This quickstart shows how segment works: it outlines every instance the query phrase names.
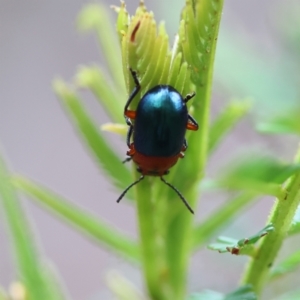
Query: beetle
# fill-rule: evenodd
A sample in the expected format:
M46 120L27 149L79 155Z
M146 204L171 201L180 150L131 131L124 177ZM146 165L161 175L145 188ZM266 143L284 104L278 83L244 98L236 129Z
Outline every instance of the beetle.
M140 90L141 86L136 73L130 67L130 71L134 81L135 86L125 105L124 112L125 121L129 127L127 135L127 145L129 149L127 152L127 157L124 162L132 160L137 166L137 171L141 173L140 178L128 186L123 192L117 200L118 204L130 188L140 182L146 176L158 176L162 181L176 192L190 212L194 213L192 209L183 196L176 188L165 180L163 176L169 174L169 169L177 163L178 159L184 157L184 153L188 146L185 137L186 129L195 131L199 129L196 121L188 112L186 103L195 96L195 93L188 94L185 98L174 88L169 85L158 85L152 88L143 96L138 104L136 111L129 109L130 104Z

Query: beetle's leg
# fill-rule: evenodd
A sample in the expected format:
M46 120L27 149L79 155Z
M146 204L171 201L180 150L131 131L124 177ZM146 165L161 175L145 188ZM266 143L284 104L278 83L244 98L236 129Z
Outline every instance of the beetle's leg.
M188 144L185 138L184 140L183 146L181 150L182 151L184 151L182 152L186 151L187 147L188 149Z
M185 104L186 103L195 96L195 92L194 92L190 94L187 94L185 98L184 99Z
M135 152L134 146L130 142L132 135L133 131L133 127L131 122L129 118L128 120L127 118L129 126L127 134L126 142L129 149L127 152L128 157L122 162L124 163L129 162L132 158L132 156Z
M126 116L125 117L125 121L128 126L132 126L132 123L130 118Z
M132 157L127 157L121 162L124 163L128 162L132 160Z
M198 125L195 119L190 115L188 115L188 122L186 126L187 129L196 131L197 129L198 131ZM186 103L195 96L195 92L194 92L190 94L187 94L185 98L184 97L184 102Z
M184 158L185 154L184 156L184 153L188 147L188 145L186 140L185 138L182 146L180 154L179 152L179 157L182 158Z
M128 162L133 158L131 157L135 154L135 150L134 145L132 142L130 145L130 136L129 138L129 143L127 144L129 148L129 149L126 154L128 157L122 162L124 163ZM130 134L128 131L128 135ZM130 129L129 130L130 132Z
M127 101L124 108L124 115L129 118L131 119L135 119L135 115L136 115L135 111L129 110L128 108L130 104L141 88L140 83L137 77L137 73L130 68L130 71L132 76L135 83L135 87L132 92Z
M195 131L198 130L198 124L194 118L190 115L188 115L188 122L186 126L187 129Z
M126 154L127 156L131 156L131 157L135 154L136 150L135 150L133 142L132 144L131 142L130 147Z
M130 122L127 134L127 138L126 140L128 148L132 147L130 146L130 142L132 135L133 131L133 127L131 123L132 122Z

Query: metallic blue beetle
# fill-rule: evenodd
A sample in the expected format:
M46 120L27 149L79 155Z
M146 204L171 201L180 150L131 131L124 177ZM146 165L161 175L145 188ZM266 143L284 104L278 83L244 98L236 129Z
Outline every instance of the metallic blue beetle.
M127 152L128 157L125 161L133 160L137 166L137 171L142 174L139 179L127 187L117 200L118 203L130 188L144 179L144 176L159 176L162 181L176 192L189 210L193 213L193 211L181 193L172 185L164 180L162 176L168 174L171 167L176 164L177 160L184 157L184 152L187 148L187 143L185 137L186 129L193 130L198 130L198 123L188 113L186 104L195 94L188 94L184 99L177 90L170 86L166 85L158 85L148 91L142 98L139 103L136 111L129 110L129 106L134 98L140 90L140 84L136 72L130 69L133 78L136 85L127 102L124 109L125 120L129 127L127 138L127 144L129 148Z

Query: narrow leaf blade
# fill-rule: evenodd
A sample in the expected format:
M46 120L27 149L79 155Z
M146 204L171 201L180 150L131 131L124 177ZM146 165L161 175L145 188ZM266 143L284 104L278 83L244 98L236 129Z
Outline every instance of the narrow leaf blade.
M107 78L107 75L99 67L95 66L81 66L78 70L74 80L79 87L88 88L91 90L97 99L101 104L114 122L124 122L123 109L125 102L126 98L126 94L125 90L118 91L115 86L112 85Z
M188 300L224 300L224 295L218 292L210 290L205 290L201 292L193 294L188 297Z
M127 237L122 233L119 232L110 225L101 221L95 216L74 205L65 199L36 184L21 176L14 176L12 181L15 186L30 196L40 204L41 204L51 211L55 213L66 221L75 226L84 233L92 237L97 241L109 247L113 250L121 254L126 258L132 261L139 261L139 247L135 241Z
M296 134L300 135L300 117L299 119L300 112L300 108L298 107L293 108L295 109L285 111L281 111L281 114L273 117L270 119L260 123L256 126L257 130L263 133L276 134Z
M54 89L67 111L70 115L78 132L83 136L84 140L94 155L100 168L105 170L110 176L116 186L122 189L126 188L131 182L132 176L130 172L121 161L121 160L107 143L103 135L103 133L98 130L98 126L95 125L91 118L85 110L81 102L73 91L68 88L63 81L57 79L54 83Z
M235 158L234 162L229 163L226 173L225 172L219 177L218 182L221 186L231 189L238 190L250 190L258 192L262 194L270 194L279 197L283 196L284 191L281 188L281 184L300 169L300 164L289 164L283 163L269 156L258 155L256 152L239 158Z
M124 80L122 74L122 63L120 57L120 52L117 38L115 33L115 29L111 20L109 12L104 5L93 3L85 6L83 10L79 14L77 23L79 28L83 31L95 30L97 34L99 43L100 45L108 65L114 79L118 87L125 91Z
M211 153L217 146L227 133L248 113L251 107L250 102L246 100L247 101L234 101L228 104L213 122L210 128L208 151Z
M275 298L274 300L296 300L300 299L300 289L295 289L297 290L289 291L280 296Z
M210 290L205 290L200 293L190 295L187 300L256 300L258 299L255 293L254 293L251 285L245 285L232 292L228 294L224 295L218 292Z
M297 251L285 259L277 265L271 270L270 277L271 280L279 277L287 273L291 272L295 270L299 267L300 263L300 251Z
M300 232L300 206L298 206L296 213L294 217L290 228L288 232L289 237L290 236L295 234L299 234Z
M256 300L258 299L256 295L253 290L252 286L250 285L245 285L230 293L225 296L224 300Z
M0 158L0 203L3 207L7 220L12 238L13 247L15 252L16 263L18 267L22 283L25 285L26 293L29 300L39 300L43 299L48 300L61 300L65 298L58 284L54 284L56 280L53 275L44 263L31 230L29 223L21 206L18 200L13 186L10 181L10 176L1 157Z

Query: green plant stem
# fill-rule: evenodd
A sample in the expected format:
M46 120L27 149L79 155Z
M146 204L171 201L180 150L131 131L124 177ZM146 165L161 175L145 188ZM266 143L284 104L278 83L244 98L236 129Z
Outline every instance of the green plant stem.
M136 188L137 209L139 225L139 230L141 245L141 250L144 273L145 275L149 293L152 298L150 299L167 299L166 290L167 283L164 276L165 270L164 272L165 267L163 251L163 244L160 242L161 238L161 232L156 228L157 210L153 198L153 194L151 181L156 180L153 178L145 178Z
M143 265L146 281L151 299L160 300L183 300L186 295L186 282L188 266L191 254L192 244L193 215L187 210L173 190L162 185L157 178L145 178L143 182L136 186L138 214ZM178 89L184 89L181 78L185 78L190 70L195 70L193 83L194 83L198 101L193 102L194 111L193 115L199 124L199 131L189 135L189 143L188 158L179 166L175 166L168 177L168 181L177 188L194 208L197 200L199 180L203 178L207 160L209 128L210 102L211 97L212 81L216 43L223 2L222 0L186 1L185 15L186 19L182 20L180 30L183 61L180 71L175 73L175 76L181 84L177 87L177 80L175 84ZM133 43L129 42L129 49L126 53L125 66L135 67L137 63L134 59ZM157 68L152 65L153 69L147 67L141 82L141 86L147 87L150 79L146 76L155 77ZM132 22L127 32L132 32L135 26ZM142 32L144 20L138 32ZM139 33L136 34L136 41L138 41ZM156 187L156 182L161 187ZM200 21L204 18L205 22Z
M262 241L257 250L257 252L253 259L251 259L246 269L243 280L243 283L252 284L257 294L260 294L267 280L270 269L274 262L274 261L292 223L293 218L300 203L300 171L290 178L285 188L287 196L278 198L277 199L269 219L268 223L272 223L275 229L272 233L268 234ZM296 163L300 163L300 147L296 156Z
M197 162L198 180L203 178L207 160L209 140L209 129L210 108L212 88L214 63L218 35L223 4L223 0L218 1L218 12L210 37L209 44L202 54L203 63L199 78L194 84L196 85L196 93L198 101L194 101L193 105L198 123L199 127L197 134L191 135L190 139L190 143L193 147L192 152L198 152L193 154L198 158ZM203 7L208 9L208 11L203 10L197 18L208 17L210 12L210 1L203 1Z
M180 176L175 176L174 181L174 185L184 192L186 197L195 209L198 195L198 187L199 181L203 178L205 171L208 153L210 107L216 43L220 21L223 1L218 1L218 12L214 26L210 36L209 45L210 50L202 54L205 65L201 71L201 80L194 82L198 101L193 101L194 115L198 122L199 130L189 135L189 156L198 159L192 160L186 160L180 167ZM193 216L186 211L182 210L171 221L168 225L167 244L167 257L169 265L170 280L174 294L172 299L180 300L185 298L187 271L191 254L192 242ZM210 13L210 8L209 1L203 1L198 5L203 5L202 13L208 17ZM194 64L196 70L199 67ZM194 170L192 176L190 170ZM201 18L200 14L197 18ZM167 197L171 199L175 197Z
M181 207L180 213L172 218L168 225L167 244L167 252L166 252L169 268L170 283L173 290L172 298L167 298L169 299L180 300L185 298L187 274L191 254L192 238L193 216L174 196L173 200L179 202L179 207ZM185 197L195 204L198 193L195 185L185 191Z

